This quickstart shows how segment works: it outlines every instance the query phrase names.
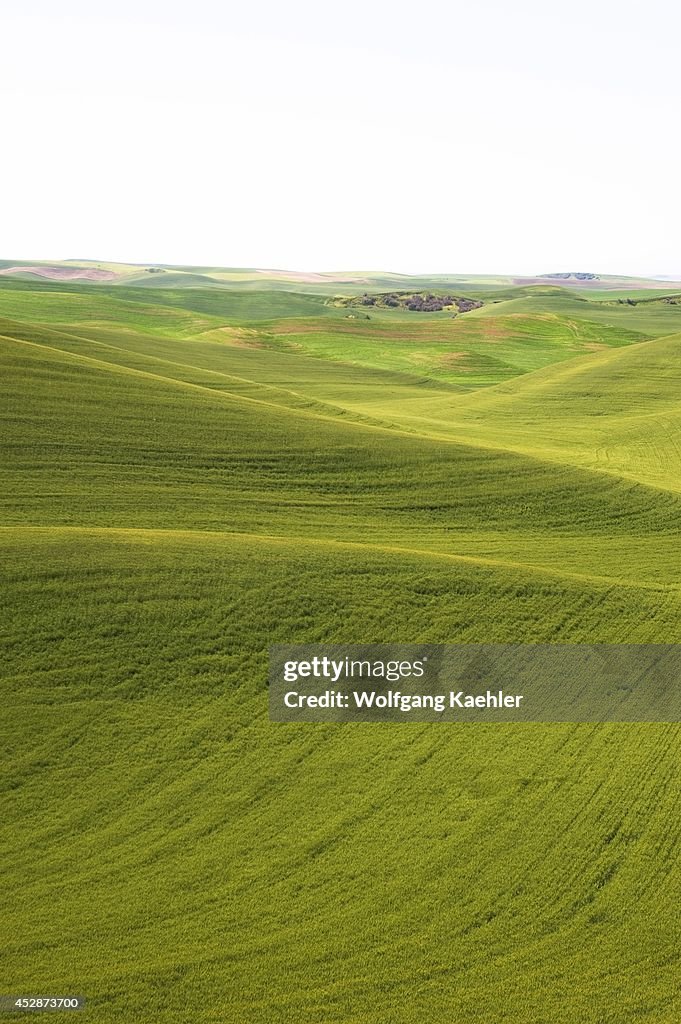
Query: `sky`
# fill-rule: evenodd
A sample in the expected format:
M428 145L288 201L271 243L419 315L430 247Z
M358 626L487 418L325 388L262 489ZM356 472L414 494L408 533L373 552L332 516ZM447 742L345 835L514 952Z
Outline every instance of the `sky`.
M305 270L382 270L409 273L539 273L560 271L681 276L681 127L680 4L666 0L576 0L562 5L539 0L420 1L346 0L340 5L313 0L254 0L249 4L203 0L119 0L113 4L2 1L0 12L3 59L0 65L0 257L10 259L80 259Z

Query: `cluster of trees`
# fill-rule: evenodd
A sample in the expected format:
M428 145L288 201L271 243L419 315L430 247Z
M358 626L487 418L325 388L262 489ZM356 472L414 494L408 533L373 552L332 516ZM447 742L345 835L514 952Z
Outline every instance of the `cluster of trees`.
M363 306L381 306L405 308L412 311L427 312L440 311L447 307L455 306L462 313L482 306L482 302L465 298L449 295L436 295L432 293L402 293L394 292L378 295L364 294L360 301Z
M561 279L566 280L573 279L582 281L591 280L599 280L598 274L578 272L576 273L568 272L566 273L554 273L543 275L544 277L552 279Z
M407 309L422 312L440 311L447 306L453 306L456 302L456 297L447 295L443 296L437 296L431 293L424 294L414 294L406 298L405 304Z
M664 296L660 299L663 303L671 305L681 305L681 296ZM634 306L638 305L638 301L630 298L623 299L623 298L617 299L618 304L626 304L630 306ZM644 299L643 302L651 302L656 300L648 299Z
M480 308L483 306L483 302L481 301L464 298L456 298L455 302L460 312L464 313L470 310Z

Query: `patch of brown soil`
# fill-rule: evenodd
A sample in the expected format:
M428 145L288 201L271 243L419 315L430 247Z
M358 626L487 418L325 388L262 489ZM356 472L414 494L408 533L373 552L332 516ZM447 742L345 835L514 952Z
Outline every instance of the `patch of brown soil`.
M28 273L36 276L53 280L71 280L78 279L96 281L107 281L116 279L117 275L111 271L94 268L88 268L76 267L72 268L62 267L16 266L0 270L0 274L5 275Z

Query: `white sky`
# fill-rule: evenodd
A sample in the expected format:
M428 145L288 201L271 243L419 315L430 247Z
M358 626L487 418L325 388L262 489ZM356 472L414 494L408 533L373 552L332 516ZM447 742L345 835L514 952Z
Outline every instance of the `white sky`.
M113 3L0 0L0 112L0 256L19 259L97 258L123 261L310 269L379 269L409 272L528 273L573 270L636 274L681 274L681 60L681 5L671 0L569 0L456 0L452 2L387 0L216 2L209 0L117 0Z

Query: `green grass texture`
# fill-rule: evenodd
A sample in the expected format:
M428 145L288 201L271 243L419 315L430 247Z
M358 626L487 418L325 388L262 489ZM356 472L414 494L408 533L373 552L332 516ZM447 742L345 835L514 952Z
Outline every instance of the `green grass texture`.
M267 711L267 650L272 643L681 642L681 309L656 296L631 306L615 297L552 287L498 289L482 309L455 318L404 313L354 320L305 289L105 286L2 278L0 282L0 536L3 714L0 836L2 862L1 993L83 995L93 1024L213 1024L676 1024L681 1017L678 724L443 725L271 724Z

